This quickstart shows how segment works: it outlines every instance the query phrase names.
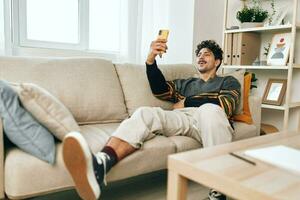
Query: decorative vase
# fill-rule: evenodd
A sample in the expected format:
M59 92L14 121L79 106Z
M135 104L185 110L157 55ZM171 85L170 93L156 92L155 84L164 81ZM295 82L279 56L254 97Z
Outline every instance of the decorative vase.
M261 27L265 24L262 22L244 22L242 23L241 24L241 28L250 28Z

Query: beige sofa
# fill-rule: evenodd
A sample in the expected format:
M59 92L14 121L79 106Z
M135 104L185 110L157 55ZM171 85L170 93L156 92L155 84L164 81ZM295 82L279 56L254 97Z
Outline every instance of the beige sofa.
M153 97L146 77L145 66L128 64L114 65L109 61L93 58L32 58L0 57L0 79L16 82L30 82L35 83L45 88L62 101L70 110L79 124L83 135L94 152L101 150L112 132L117 128L121 121L127 118L140 106L160 106L167 110L173 108L170 103L161 101ZM57 141L57 154L56 163L52 166L16 148L5 148L3 142L3 128L0 121L0 198L4 198L5 194L9 199L21 199L66 190L73 188L73 183L63 164L61 152L62 148L61 143ZM167 155L202 147L199 143L190 138L182 136L168 137L158 136L145 143L142 149L127 157L115 166L108 175L108 182L116 181L166 168ZM258 136L260 128L260 98L250 97L250 103L254 124L235 123L235 140ZM191 65L165 65L160 67L167 79L184 78L190 77L196 73L195 68Z

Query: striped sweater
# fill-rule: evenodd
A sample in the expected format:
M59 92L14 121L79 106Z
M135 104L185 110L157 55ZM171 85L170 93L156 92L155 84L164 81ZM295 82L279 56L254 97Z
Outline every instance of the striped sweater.
M147 75L152 92L156 97L162 100L166 100L175 103L185 98L184 107L198 107L206 103L212 103L221 106L224 110L229 120L232 117L234 112L237 108L239 103L240 95L240 84L234 77L230 76L221 77L217 76L206 81L199 78L178 79L171 81L166 81L165 78L160 70L157 66L156 61L151 65L146 64L146 69Z

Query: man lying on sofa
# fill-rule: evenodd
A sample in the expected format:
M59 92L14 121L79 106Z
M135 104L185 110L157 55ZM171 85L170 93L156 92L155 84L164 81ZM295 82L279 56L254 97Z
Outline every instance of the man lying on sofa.
M174 103L174 111L167 111L157 107L142 107L136 110L130 118L122 122L116 131L114 132L101 152L92 155L87 143L81 134L76 132L72 132L66 136L63 142L63 158L66 166L74 181L78 193L84 199L99 199L102 185L106 184L105 177L109 170L121 160L125 157L139 149L144 142L152 138L157 134L162 134L167 137L177 135L192 137L201 143L206 147L231 142L233 131L230 121L234 111L238 106L240 95L240 85L238 81L231 76L223 77L216 76L216 72L222 61L222 49L214 41L210 40L204 41L199 44L195 52L197 57L197 68L200 73L198 78L179 79L171 81L166 81L155 60L156 56L167 50L166 40L158 39L151 43L150 52L146 61L147 75L153 94L160 99L170 101ZM210 199L225 199L225 196L215 191L211 190L209 196Z

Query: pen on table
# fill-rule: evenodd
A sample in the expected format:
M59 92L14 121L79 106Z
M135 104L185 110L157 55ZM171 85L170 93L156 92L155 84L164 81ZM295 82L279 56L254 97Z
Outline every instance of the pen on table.
M256 163L241 156L232 152L228 153L232 156L233 156L246 162L253 165L256 165Z

